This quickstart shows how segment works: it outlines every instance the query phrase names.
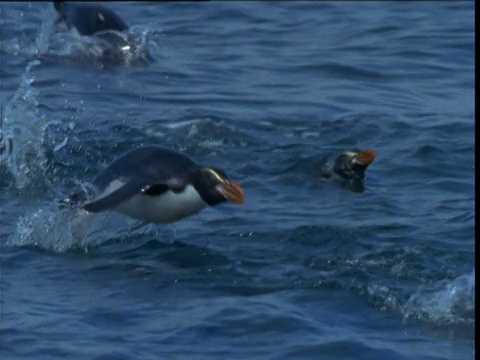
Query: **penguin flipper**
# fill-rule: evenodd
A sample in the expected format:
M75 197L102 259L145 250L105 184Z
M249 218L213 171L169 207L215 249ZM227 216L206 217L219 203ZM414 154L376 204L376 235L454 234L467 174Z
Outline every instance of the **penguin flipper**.
M100 212L111 209L127 199L140 192L145 185L145 181L137 178L133 178L128 181L113 191L103 196L94 199L82 205L82 208L90 212Z

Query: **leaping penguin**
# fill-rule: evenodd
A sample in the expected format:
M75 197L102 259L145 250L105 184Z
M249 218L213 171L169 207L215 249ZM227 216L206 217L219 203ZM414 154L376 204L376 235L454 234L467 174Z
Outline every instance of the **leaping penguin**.
M80 207L89 212L95 213L110 210L116 211L142 221L156 223L170 223L199 212L207 206L214 206L227 201L239 204L243 204L245 200L244 192L240 185L229 178L222 170L212 167L201 166L185 155L167 148L155 146L143 146L135 149L121 156L110 164L107 168L96 177L94 184L98 190L98 194L91 200L78 204L85 195L77 193L62 202L73 207Z

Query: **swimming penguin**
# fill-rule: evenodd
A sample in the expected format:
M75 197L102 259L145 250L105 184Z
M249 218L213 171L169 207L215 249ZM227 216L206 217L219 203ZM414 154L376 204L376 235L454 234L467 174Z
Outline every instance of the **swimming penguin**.
M80 35L95 37L98 41L97 45L102 49L102 59L106 61L116 62L120 61L130 63L138 61L141 63L153 63L154 59L150 54L148 50L148 41L129 31L129 26L117 15L112 11L100 5L84 4L77 2L54 1L54 7L59 15L55 23L58 30L63 31L72 29L76 29Z
M83 201L86 195L78 192L63 202L77 208L74 203L83 202L80 207L89 212L95 213L110 210L116 211L145 222L162 223L170 223L194 214L209 206L214 206L227 201L243 205L245 199L244 192L240 185L233 181L220 169L201 166L185 155L170 149L154 146L143 146L128 152L114 161L94 179L94 184L98 190L98 195L91 200Z
M333 179L339 181L354 191L361 192L364 190L364 186L363 182L366 170L370 164L374 161L376 155L373 149L367 149L365 150L355 150L345 151L337 155L326 158L321 161L320 168L320 176L324 179Z
M82 4L79 2L74 2L54 1L54 7L59 14L59 18L55 21L57 25L61 24L65 25L68 29L72 28L76 28L80 35L89 36L104 31L112 30L121 32L127 30L128 28L127 24L117 15L112 11L100 5L88 4Z

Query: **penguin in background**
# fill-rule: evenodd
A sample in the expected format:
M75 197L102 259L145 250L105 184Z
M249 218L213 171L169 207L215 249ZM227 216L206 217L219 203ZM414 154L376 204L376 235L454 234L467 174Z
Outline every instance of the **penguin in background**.
M332 180L341 184L348 189L355 192L364 192L364 182L366 171L370 164L374 161L376 156L375 151L371 149L360 150L354 149L356 150L349 150L324 158L315 167L315 171L323 180Z
M111 30L120 32L128 30L128 25L116 14L111 10L101 5L76 2L53 1L54 7L58 13L59 16L55 23L58 25L65 25L68 29L75 28L81 35L88 36L94 35L99 32Z
M102 40L105 44L106 58L114 60L130 57L132 52L135 53L135 48L142 44L143 59L149 63L155 62L148 50L148 41L140 42L135 39L135 35L128 32L129 27L125 21L113 11L101 5L88 3L74 2L54 1L53 4L55 9L59 15L55 22L57 31L66 31L74 29L81 35L95 37Z

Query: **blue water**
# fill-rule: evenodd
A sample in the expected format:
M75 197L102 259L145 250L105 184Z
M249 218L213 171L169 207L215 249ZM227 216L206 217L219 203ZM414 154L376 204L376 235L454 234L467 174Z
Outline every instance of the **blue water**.
M473 359L475 355L474 174L474 2L445 2L289 2L137 3L106 3L148 41L148 51L155 61L147 65L131 59L113 63L102 58L91 39L54 32L55 13L50 3L4 3L0 5L2 135L13 140L12 152L2 155L0 169L1 286L0 359L23 359ZM54 198L87 184L103 166L127 150L142 144L160 144L182 151L201 163L220 167L245 188L245 206L221 205L171 225L138 226L133 220L112 213L74 217L56 208ZM355 148L373 148L378 156L368 170L363 194L317 178L309 166L325 154Z

